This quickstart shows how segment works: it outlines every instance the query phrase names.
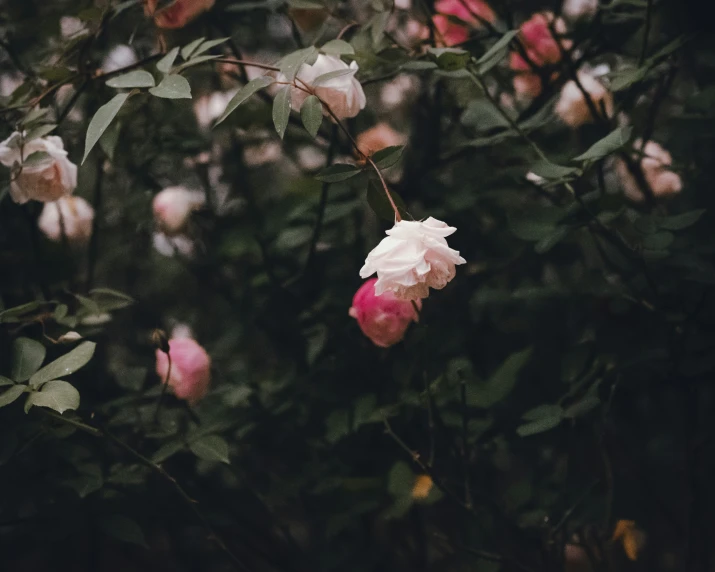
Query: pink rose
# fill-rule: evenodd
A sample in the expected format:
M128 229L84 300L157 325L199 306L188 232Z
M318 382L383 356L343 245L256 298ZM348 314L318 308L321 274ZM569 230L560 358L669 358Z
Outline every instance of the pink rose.
M437 13L433 18L435 26L445 46L453 46L465 42L469 37L471 28L481 28L484 21L491 23L496 22L496 15L488 4L482 0L437 0L434 6ZM453 21L456 19L461 20L464 24Z
M651 189L655 198L662 198L675 195L681 192L683 184L680 176L671 170L672 162L672 155L655 141L648 141L642 149L643 157L640 164L644 177ZM625 195L634 202L643 202L645 198L638 183L629 170L625 162L619 158L616 164L616 170L620 178ZM642 139L638 138L634 143L634 148L640 150L642 146ZM637 160L638 156L634 154L633 158Z
M411 302L397 299L392 292L387 291L377 297L375 293L375 286L377 279L373 278L365 282L358 290L353 299L352 306L349 311L349 315L357 320L361 330L374 344L380 347L389 347L402 340L408 327L412 321L418 322L418 316ZM421 300L416 300L417 307L421 309Z
M165 7L157 11L158 0L146 0L145 5L145 14L154 18L155 23L157 27L165 29L176 29L184 27L187 23L195 18L201 13L210 9L214 4L215 0L176 0Z
M178 338L169 340L169 354L171 358L171 368L169 372L169 357L160 350L156 350L156 372L163 384L169 375L168 384L177 398L186 400L190 405L194 405L205 396L209 388L211 360L206 351L195 340L188 338Z

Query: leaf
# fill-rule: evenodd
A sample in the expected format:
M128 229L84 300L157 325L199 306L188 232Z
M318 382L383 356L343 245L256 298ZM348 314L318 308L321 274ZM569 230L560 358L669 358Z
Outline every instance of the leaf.
M247 99L260 90L274 83L275 79L268 76L261 76L250 81L238 91L230 101L222 115L220 116L215 125L217 125L224 121L229 114L233 112L236 108L247 100Z
M563 166L549 161L543 160L532 165L530 170L536 175L551 180L562 180L571 176L579 172L579 168Z
M351 55L355 53L355 51L352 45L345 41L340 39L335 39L329 41L323 45L320 49L325 54L338 56L347 54Z
M188 61L174 68L174 73L178 73L183 70L190 67L209 61L222 57L219 55L201 55L203 56L193 57Z
M10 386L14 385L14 382L10 379L1 375L0 376L0 386Z
M107 103L98 109L98 110L91 120L87 130L85 142L85 150L82 162L83 164L89 153L115 117L129 96L129 93L122 93L116 95Z
M46 353L46 349L40 342L24 337L20 337L15 340L13 344L13 366L10 376L16 382L28 380L40 367L45 358Z
M526 212L515 214L509 217L508 221L509 229L514 235L523 240L534 241L539 241L546 238L556 231L558 222L564 217L564 211L556 207L545 207L540 209L533 208Z
M36 127L32 129L25 135L24 139L26 143L35 139L43 137L47 135L53 131L57 126L56 124L44 124Z
M624 126L616 129L605 137L594 144L584 153L574 158L573 161L596 161L622 148L629 140L631 136L633 128L630 126Z
M320 181L329 183L340 182L346 180L357 175L361 172L360 168L354 165L349 164L339 163L325 168L314 177Z
M456 48L429 48L428 51L436 60L438 66L441 70L450 71L460 70L465 68L470 59L470 54L464 50Z
M350 430L348 412L343 409L339 409L331 412L326 419L326 433L325 437L328 442L332 444L336 443L348 434Z
M42 151L35 151L29 155L24 159L22 163L23 167L35 167L40 165L46 162L50 157L49 153Z
M159 85L150 89L149 92L153 95L157 97L172 99L191 99L191 90L189 82L182 76L175 74L165 76Z
M396 164L400 159L405 147L404 145L398 145L396 146L390 146L375 152L372 156L373 161L379 169L386 169Z
M496 54L504 48L506 48L515 36L519 33L518 29L514 30L511 30L507 32L486 52L477 60L477 64L482 64L489 60Z
M674 242L675 237L670 231L662 231L654 234L644 236L642 240L643 247L650 250L665 250Z
M519 352L511 354L493 374L488 381L478 384L470 384L467 388L467 400L470 405L483 408L488 408L503 400L512 390L518 378L519 373L529 360L532 354L532 348L529 347Z
M291 86L285 86L275 97L273 105L272 116L275 128L281 139L283 139L289 121L291 109Z
M25 404L25 412L27 413L32 406L40 406L49 408L54 410L61 414L67 410L75 410L79 407L80 401L80 393L69 383L62 380L53 380L44 384L40 390L29 394Z
M231 37L223 37L225 38L220 38L203 42L199 47L192 52L191 57L192 60L201 54L209 50L214 47L224 43L228 41Z
M522 415L522 419L529 421L534 421L546 417L562 415L563 411L561 406L556 404L543 404L528 411Z
M529 436L547 431L559 425L563 419L562 415L550 415L529 423L519 426L516 431L519 436L524 437Z
M534 249L537 254L545 254L568 235L571 231L571 228L567 226L559 226L550 234L542 238L535 244Z
M189 443L189 449L198 457L205 460L222 462L226 464L230 464L228 446L227 442L222 437L215 435L209 435Z
M415 476L409 466L404 461L398 461L393 466L390 471L388 478L388 491L395 497L409 496L411 492Z
M565 417L570 419L578 417L599 406L601 402L599 398L595 395L587 395L580 401L575 403L568 407L564 413Z
M156 66L159 71L163 73L168 74L172 67L177 56L179 52L179 46L173 48L163 57L157 62Z
M0 312L0 322L6 321L10 321L15 318L22 316L33 311L41 306L41 302L34 301L28 303L13 307L6 310Z
M106 534L118 540L125 542L147 547L144 534L139 524L126 516L114 514L115 515L107 515L102 517L99 522L101 528Z
M154 77L149 72L142 70L134 70L122 75L108 79L106 85L113 88L142 88L153 87L155 83Z
M323 74L315 78L312 83L313 86L316 87L329 81L336 78L354 74L356 70L350 69L340 69Z
M410 61L400 66L400 70L411 71L415 71L432 70L438 67L436 62L428 61L416 60L418 61Z
M282 74L286 77L288 82L292 82L300 68L308 59L314 56L318 53L316 48L312 46L299 50L288 55L283 58L276 64Z
M372 18L369 25L371 32L371 38L374 46L382 39L389 20L391 16L391 12L385 11L377 14Z
M81 368L89 362L93 355L95 350L96 344L90 341L86 341L77 346L73 350L50 363L38 371L30 377L30 386L36 388L51 380L70 375Z
M312 137L316 137L322 123L323 118L322 105L319 99L315 95L311 95L305 99L300 109L301 119L306 130Z
M202 37L191 42L185 46L181 48L180 54L183 59L186 60L191 56L198 47L206 38Z
M0 394L0 408L10 404L20 397L24 392L27 386L23 385L15 385Z
M185 448L185 444L183 441L171 441L166 443L161 447L156 452L151 458L153 462L158 464L163 462L178 452Z
M367 193L367 202L374 212L381 218L389 222L394 223L396 218L394 210L385 192L385 189L376 185L373 181L369 181ZM396 193L392 191L388 191L402 218L409 218L406 208L406 206L402 198Z
M706 211L705 209L699 209L676 215L670 216L662 218L659 222L659 226L664 229L673 231L682 230L691 226L697 222Z

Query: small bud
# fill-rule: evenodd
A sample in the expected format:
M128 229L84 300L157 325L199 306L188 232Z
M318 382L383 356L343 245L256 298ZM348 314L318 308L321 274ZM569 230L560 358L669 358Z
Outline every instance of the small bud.
M68 344L82 339L82 336L78 332L74 331L69 331L58 338L57 341L59 343Z
M160 329L155 329L152 333L151 339L153 344L161 351L166 354L168 354L170 349L166 332Z

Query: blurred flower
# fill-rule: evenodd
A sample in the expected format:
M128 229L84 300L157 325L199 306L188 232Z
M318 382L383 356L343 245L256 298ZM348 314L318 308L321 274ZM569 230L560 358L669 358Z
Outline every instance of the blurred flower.
M444 45L451 46L462 43L468 39L470 34L470 28L479 28L484 26L484 21L493 24L496 20L496 16L489 4L482 0L437 0L434 5L437 14L432 19ZM464 23L455 22L455 19Z
M616 524L612 538L613 542L620 540L627 556L631 561L636 561L639 553L645 544L645 535L636 525L635 521L629 520L619 520Z
M215 0L175 0L157 11L157 5L160 0L145 0L145 15L152 16L157 27L165 29L176 29L184 27L187 23L195 18L203 12L212 8L214 4Z
M190 405L194 405L206 395L210 382L210 376L211 360L204 348L191 338L169 339L169 355L157 349L156 354L156 372L162 384L166 381L168 375L168 384L177 398L186 400ZM171 364L168 362L171 357Z
M283 148L280 143L272 139L267 140L245 145L243 151L245 164L250 167L256 167L279 161L283 154Z
M134 64L138 61L134 49L127 45L120 44L113 47L102 62L101 68L104 73L110 73Z
M419 91L420 80L415 75L405 74L400 74L391 80L385 83L381 89L380 94L381 102L388 110L409 102Z
M226 92L222 91L216 91L212 93L198 97L194 102L194 111L199 127L205 129L209 127L213 121L219 117L224 111L235 93L235 90Z
M307 171L314 171L325 166L326 160L326 154L320 149L313 145L304 145L296 148L296 159L301 169Z
M411 322L418 322L418 315L410 301L399 300L390 292L386 292L380 295L375 295L375 285L378 280L374 278L367 281L359 288L354 297L348 314L357 320L361 330L376 346L388 348L402 340ZM421 301L417 300L417 305L421 308Z
M592 572L592 567L585 549L577 544L571 543L567 543L564 548L564 568L565 572Z
M306 84L324 102L328 105L339 120L354 117L366 106L366 98L361 84L354 76L360 67L354 60L349 66L338 57L320 54L313 65L303 64L297 74L296 79L298 85ZM299 88L293 88L292 97L293 108L298 109L309 94ZM322 75L345 70L344 74L325 81L321 80L316 82ZM324 108L324 115L330 116Z
M363 154L369 156L380 150L393 146L401 145L405 143L406 138L404 134L398 132L385 122L382 122L358 134L356 141L358 147Z
M432 478L428 475L417 475L412 489L412 497L417 500L422 500L426 499L429 495L432 489L434 484Z
M449 248L446 238L457 230L438 220L430 217L424 221L397 221L391 230L386 231L387 236L368 254L365 264L360 271L360 277L366 278L377 272L378 279L375 285L375 292L378 296L387 291L393 292L398 299L413 300L429 297L429 288L442 289L453 279L456 273L455 265L467 262L460 256L458 251Z
M192 212L204 204L204 197L202 193L189 190L181 186L167 187L153 198L153 209L154 219L158 227L169 236L180 233L185 229Z
M71 196L71 197L62 198L55 202L46 203L38 220L38 227L50 240L58 242L62 240L63 232L69 243L74 244L84 244L89 241L93 229L94 209L86 200L80 197Z
M394 3L395 8L405 10L410 10L412 7L412 0L395 0Z
M594 123L595 119L586 99L576 82L572 80L563 85L560 97L555 109L557 114L563 122L573 128L589 123ZM604 86L589 73L579 72L578 77L580 84L589 96L601 118L605 109L606 117L612 117L614 108L613 96Z
M565 0L562 9L562 14L568 18L574 20L582 18L591 17L598 11L598 0Z
M12 167L16 164L21 165L21 170L16 174L12 175L10 194L15 203L23 204L29 200L35 200L43 202L52 202L72 193L77 185L77 166L68 160L61 137L55 136L34 139L22 145L22 135L15 131L11 136L0 144L0 162L7 167ZM27 164L27 160L35 153L42 153L37 160Z
M528 171L525 177L528 181L538 186L542 186L547 182L545 178L531 171Z
M171 257L178 254L188 258L192 257L194 253L194 242L187 236L180 234L173 236L169 236L160 231L153 234L153 245L156 251L160 254L167 257Z
M60 33L63 38L71 38L74 36L89 32L88 31L84 23L80 18L73 16L62 16L59 21L60 25Z
M640 164L644 177L656 198L669 196L679 193L682 189L682 181L679 175L668 168L672 165L672 158L669 152L654 141L648 141L642 149L643 157ZM626 196L636 202L642 202L645 198L636 180L629 170L625 162L619 159L616 165L616 169L621 181ZM642 139L637 139L634 144L635 149L640 150L642 146ZM636 160L639 156L633 155Z

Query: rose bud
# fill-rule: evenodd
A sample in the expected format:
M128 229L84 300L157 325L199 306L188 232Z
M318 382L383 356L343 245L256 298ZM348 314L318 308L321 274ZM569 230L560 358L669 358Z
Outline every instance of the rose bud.
M185 25L203 12L212 8L216 0L175 0L164 7L157 10L157 5L160 0L145 0L145 14L153 18L155 23L158 28L167 29L176 29L184 27Z
M51 241L61 242L64 235L70 244L86 244L91 237L95 213L93 208L84 198L72 196L70 197L62 198L55 202L45 204L38 220L38 227Z
M639 162L645 179L656 198L667 197L679 193L682 189L682 180L678 174L669 169L672 164L671 154L657 143L653 141L648 141L642 150L643 158ZM631 200L637 202L642 202L646 199L636 180L629 170L625 162L619 159L616 165L616 169L622 184L625 195ZM635 149L640 150L642 146L642 139L637 139L634 144ZM634 154L634 159L638 159L638 155Z
M194 340L189 338L169 339L169 350L168 354L159 349L156 350L156 372L160 379L161 383L165 383L168 375L168 384L177 398L185 400L192 406L199 402L207 393L210 382L211 359L205 350Z
M585 124L592 123L596 121L585 97L576 82L571 80L563 86L555 111L565 124L573 128L579 127ZM578 75L579 82L592 101L600 117L605 113L606 117L612 117L614 108L613 96L601 83L590 74L580 71Z
M202 193L189 190L181 186L167 187L153 198L153 209L154 219L157 225L165 234L172 236L181 233L187 226L191 213L202 206L205 200Z
M22 134L16 132L0 144L0 162L7 167L12 167L16 164L21 165L18 174L13 173L10 188L10 197L19 205L31 200L43 202L53 202L72 193L77 185L77 166L68 160L61 137L55 136L37 138L22 144ZM43 153L37 161L26 162L35 153Z
M398 299L390 292L386 292L378 296L375 292L375 285L378 280L374 278L365 282L358 290L353 299L352 306L349 311L349 315L357 320L361 330L376 346L387 348L402 340L410 323L418 321L418 315L413 306L412 302ZM417 307L421 308L421 301L417 300Z
M485 22L492 24L496 21L496 15L490 6L482 0L437 0L434 5L436 14L433 18L434 25L441 37L441 42L446 46L452 46L463 43L469 38L470 28L477 29L482 28ZM459 19L463 25L453 20Z

